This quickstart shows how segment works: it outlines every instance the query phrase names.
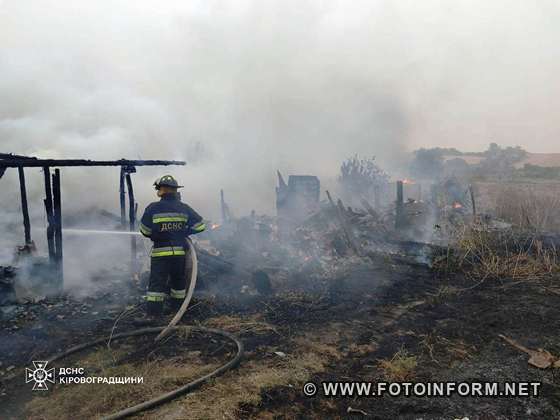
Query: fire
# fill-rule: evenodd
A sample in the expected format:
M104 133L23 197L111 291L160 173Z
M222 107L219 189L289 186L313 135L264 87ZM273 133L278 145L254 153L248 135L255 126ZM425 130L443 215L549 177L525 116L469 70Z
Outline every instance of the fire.
M454 203L453 203L452 207L455 209L459 209L463 207L462 204L461 204L457 202L456 202Z
M414 184L414 181L410 179L405 178L405 179L402 180L403 184Z

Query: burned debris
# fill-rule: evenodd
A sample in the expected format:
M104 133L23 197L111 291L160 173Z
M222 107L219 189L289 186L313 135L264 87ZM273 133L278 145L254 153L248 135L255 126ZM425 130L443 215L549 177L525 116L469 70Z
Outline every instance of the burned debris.
M537 321L530 327L511 330L494 327L497 318L507 327L509 318L519 321L519 308L528 313L527 291L515 288L515 282L530 282L547 297L542 311L549 320L558 288L552 280L559 273L555 250L560 241L555 233L522 231L486 212L475 183L455 177L436 180L390 179L387 173L371 188L355 188L341 182L321 190L322 180L312 175L290 175L286 183L279 171L274 216L251 213L236 217L236 197L220 190L215 205L220 222L207 222L209 229L195 238L199 269L195 297L182 322L238 333L247 348L246 360L239 371L169 405L177 411L178 404L201 407L211 393L221 392L228 406L220 409L235 418L250 413L257 419L285 402L278 396L290 393L290 414L304 414L309 404L296 393L293 377L321 381L350 372L365 376L373 373L380 380L424 380L441 377L442 366L452 366L442 374L456 376L458 363L478 372L491 361L480 356L487 340L494 346L485 352L505 351L491 339L505 333L503 340L532 357L530 366L542 366L542 375L552 374L558 361L554 348L523 337L543 322ZM141 310L147 277L146 267L134 266L140 275L131 279L127 251L123 270L99 273L99 288L85 298L40 296L22 303L14 299L16 269L8 268L0 279L0 295L5 297L0 321L6 334L26 343L45 345L52 353L61 348L135 329L134 316ZM111 338L108 360L99 352L94 353L109 369L122 370L121 360L138 370L145 368L147 358L172 377L168 357L173 359L173 367L222 363L233 355L233 349L220 339L205 340L187 334L189 350L184 358L181 335L168 337L155 347L148 339L136 338L121 345ZM126 235L133 229L138 212L132 184L133 167L122 166L119 182L120 213L101 209L88 209L88 218ZM380 404L386 415L407 403L397 399L354 404L338 403L320 408L325 417L348 413L376 413ZM56 257L58 224L55 208L61 208L55 171L50 180L53 250ZM119 393L109 406L97 409L106 415L134 404L125 393ZM25 329L33 321L43 329L64 327L73 333L48 337ZM170 382L158 373L149 376L150 389L170 391ZM56 390L57 406L67 408L69 399L82 398L72 390ZM4 344L10 367L24 364L16 351ZM508 363L516 366L515 378L523 378L525 359L515 364L513 355ZM238 388L247 386L259 397L244 401ZM53 410L34 400L29 413ZM20 258L37 253L32 245L20 247ZM57 267L44 257L39 263L53 270L52 277L58 279ZM507 295L514 303L496 307L495 302ZM135 404L146 396L133 390ZM67 228L75 223L70 214L64 221ZM0 378L11 378L10 373L0 368ZM86 405L94 407L95 388ZM144 243L133 235L135 246L141 249ZM445 411L445 401L438 400L438 411ZM351 159L345 170L353 174L348 165L363 163ZM493 379L492 374L478 373L485 380ZM279 373L279 379L266 374L271 370ZM527 347L512 344L527 341ZM33 278L44 279L44 271Z

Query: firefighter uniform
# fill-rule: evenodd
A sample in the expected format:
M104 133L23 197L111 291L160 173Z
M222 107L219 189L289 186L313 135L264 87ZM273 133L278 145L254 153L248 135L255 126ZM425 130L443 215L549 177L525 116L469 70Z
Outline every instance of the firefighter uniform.
M178 193L168 193L161 196L161 200L150 204L146 209L140 223L140 232L153 241L153 248L151 254L151 270L147 295L148 315L155 316L162 314L164 301L169 296L172 307L178 308L186 296L186 282L185 277L186 271L192 268L186 237L191 234L199 233L205 230L205 226L200 215L189 206L181 201Z

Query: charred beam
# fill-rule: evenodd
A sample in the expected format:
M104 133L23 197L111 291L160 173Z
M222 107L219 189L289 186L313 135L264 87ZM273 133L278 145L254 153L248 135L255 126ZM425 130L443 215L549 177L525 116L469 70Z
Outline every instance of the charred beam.
M110 161L106 160L97 161L84 159L48 159L26 158L17 157L15 158L0 158L0 167L8 168L23 167L50 167L54 166L61 167L83 167L106 166L163 166L176 165L183 166L187 163L183 161L167 160L129 160L123 159Z
M31 231L29 215L25 176L24 170L21 166L18 169L20 188L21 201L23 220L25 239L25 244L27 245L31 244Z
M0 159L14 159L31 160L35 160L38 158L34 157L25 156L21 155L18 155L10 153L9 154L5 153L0 153Z

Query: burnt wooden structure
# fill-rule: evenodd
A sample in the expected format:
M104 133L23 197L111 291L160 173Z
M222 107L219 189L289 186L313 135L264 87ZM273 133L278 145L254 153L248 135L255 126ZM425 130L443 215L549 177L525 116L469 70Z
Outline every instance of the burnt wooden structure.
M137 205L135 201L131 174L136 172L136 166L156 166L185 165L185 161L165 160L129 160L125 159L113 160L61 159L45 159L4 153L0 153L0 179L4 174L7 168L17 168L19 177L22 212L26 247L34 247L32 239L24 168L43 168L45 191L44 203L47 221L47 245L50 264L58 280L58 288L62 291L63 279L63 248L62 225L61 174L60 167L92 167L111 166L120 167L119 194L121 221L122 228L136 231ZM131 236L131 267L134 272L136 268L136 238ZM128 227L126 219L126 191L128 195ZM51 175L51 168L55 168L53 173Z

